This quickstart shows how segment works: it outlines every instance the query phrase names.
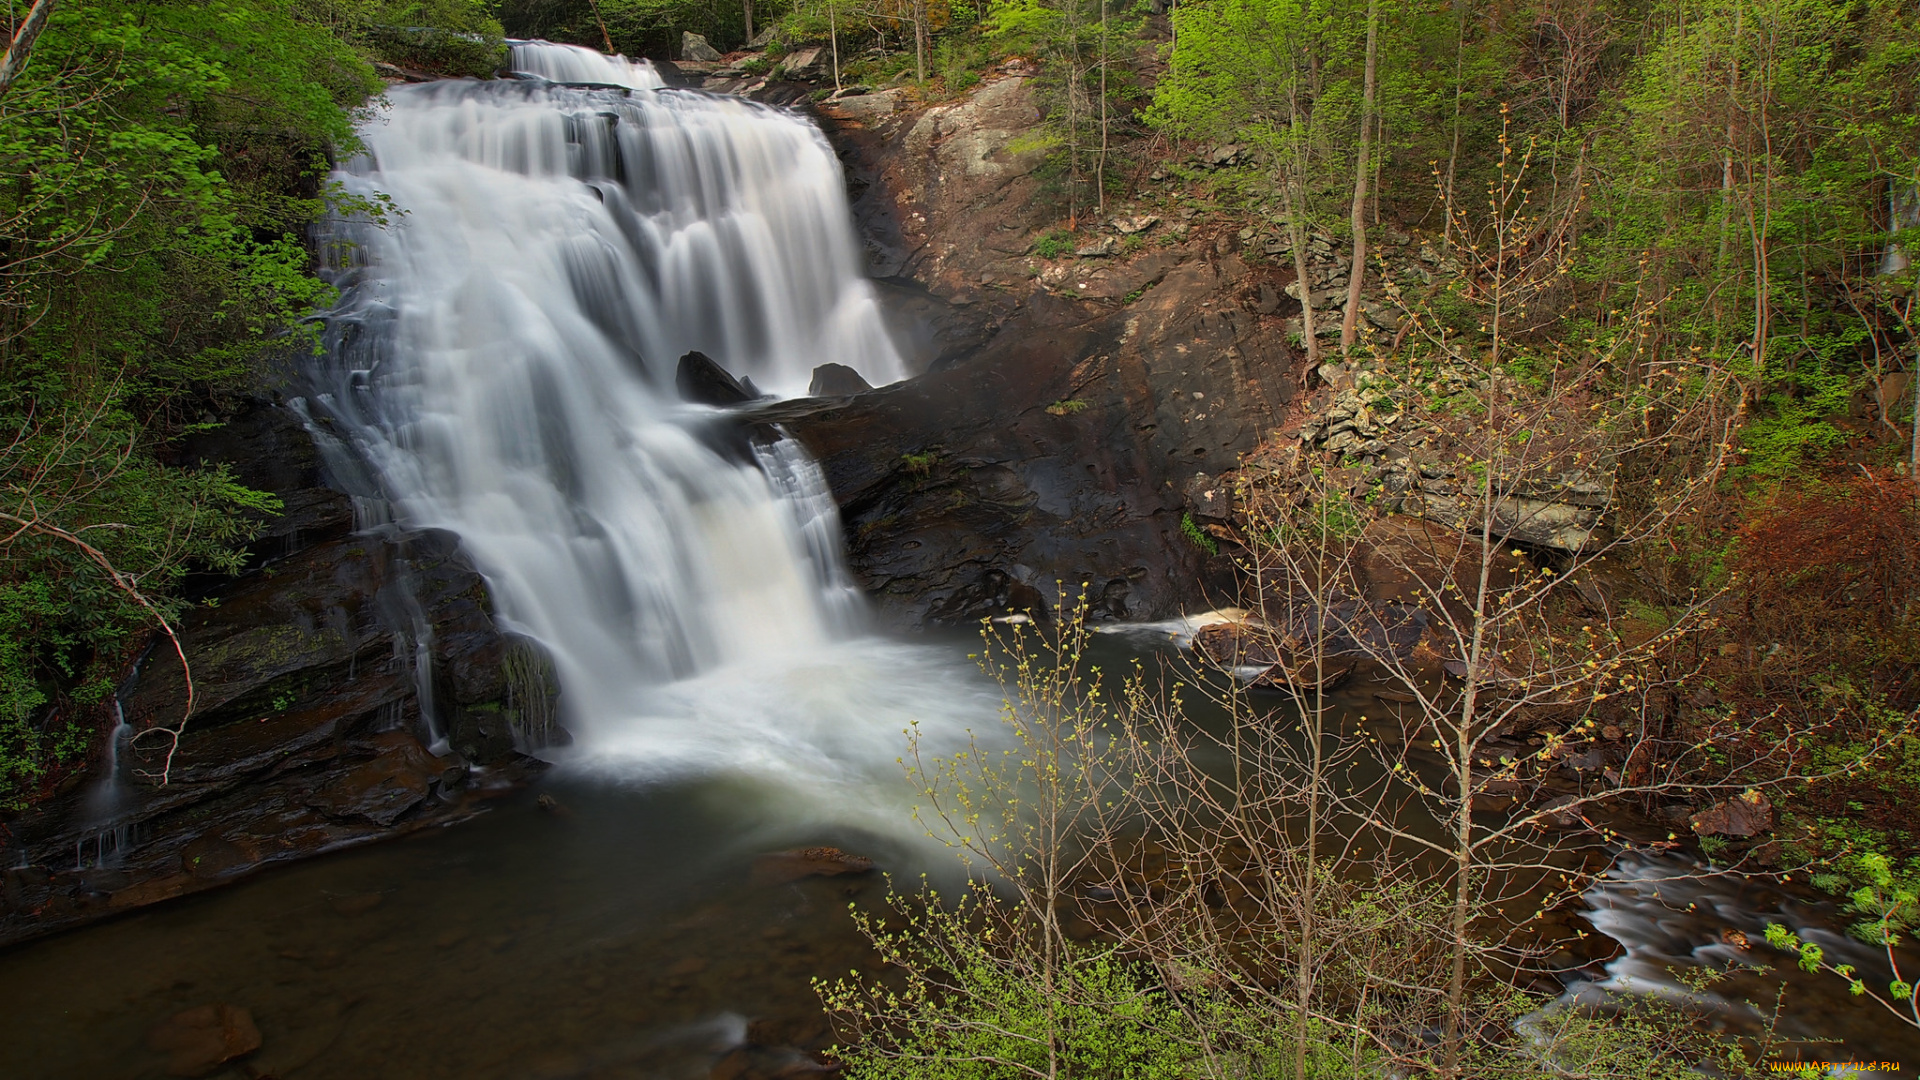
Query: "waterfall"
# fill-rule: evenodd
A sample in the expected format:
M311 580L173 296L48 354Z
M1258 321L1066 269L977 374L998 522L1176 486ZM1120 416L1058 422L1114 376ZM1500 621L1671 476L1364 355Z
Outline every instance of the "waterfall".
M308 415L324 414L365 463L400 524L452 530L488 581L501 622L551 650L580 759L645 772L740 770L811 788L845 779L871 786L877 769L898 779L899 731L910 721L976 695L943 653L860 635L858 602L840 564L839 517L817 466L783 438L729 448L716 411L679 402L673 388L677 358L695 348L774 393L802 393L817 363L846 362L878 385L904 376L861 264L838 165L819 131L802 117L748 102L665 87L648 64L532 41L512 46L517 80L453 81L396 88L362 130L364 149L336 173L345 212L317 238L340 301L325 319L326 350L309 371Z

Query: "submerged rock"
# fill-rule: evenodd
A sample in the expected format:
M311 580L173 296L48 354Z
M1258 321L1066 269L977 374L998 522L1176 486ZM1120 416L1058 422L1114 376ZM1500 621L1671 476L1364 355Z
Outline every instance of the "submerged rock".
M819 846L763 855L754 861L753 879L760 884L781 884L813 876L835 876L865 873L875 868L872 859L831 847Z
M260 1049L262 1037L248 1010L226 1004L213 1004L187 1010L173 1016L153 1028L148 1035L148 1047L168 1056L167 1074L178 1077L197 1077L209 1074L223 1064Z

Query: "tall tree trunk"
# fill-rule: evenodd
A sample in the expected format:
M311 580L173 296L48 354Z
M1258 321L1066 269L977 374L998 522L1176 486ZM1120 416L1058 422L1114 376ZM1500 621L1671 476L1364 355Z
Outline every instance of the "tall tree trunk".
M835 10L835 0L827 0L827 8L829 17L831 58L834 82L836 92L842 89L840 64L837 41L837 22Z
M1095 179L1098 213L1105 214L1104 168L1107 161L1109 137L1109 114L1107 81L1108 71L1108 0L1101 0L1100 19L1100 80L1099 84L1100 100L1100 142L1095 173Z
M927 11L926 0L913 0L912 11L915 42L916 81L924 84L926 77Z
M600 11L597 0L589 0L592 9L598 26L602 33L604 50L606 54L611 55L615 53L608 30Z
M36 0L15 32L3 58L0 58L0 95L4 95L24 69L30 56L33 45L44 28L53 10L56 0Z
M743 0L743 10L745 37L746 43L751 43L755 37L753 0Z
M1468 21L1467 0L1456 0L1457 16L1456 58L1451 143L1444 183L1444 211L1442 245L1442 252L1451 256L1451 244L1455 223L1455 189L1461 137L1461 122L1464 87L1464 43Z
M1302 308L1302 337L1310 366L1317 366L1321 361L1312 302L1311 276L1307 262L1307 234L1298 205L1289 210L1289 236L1293 250L1296 273Z
M1350 217L1353 249L1348 290L1341 330L1341 345L1343 350L1351 348L1357 336L1367 253L1366 207L1371 169L1372 135L1376 85L1378 0L1369 0L1360 136Z

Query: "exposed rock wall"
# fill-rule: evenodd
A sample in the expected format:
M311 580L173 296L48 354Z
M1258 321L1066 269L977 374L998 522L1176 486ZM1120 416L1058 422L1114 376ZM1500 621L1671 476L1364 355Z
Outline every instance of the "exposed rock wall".
M223 427L189 443L185 464L227 461L244 483L278 493L287 507L256 545L256 564L244 577L196 582L198 604L179 629L193 673L194 711L170 760L168 739L154 731L121 750L120 784L108 787L104 760L61 795L9 823L0 848L0 945L215 885L269 864L458 819L475 812L486 795L514 786L538 765L514 751L522 732L545 738L555 690L525 658L532 645L504 635L492 621L483 583L446 534L357 535L349 497L324 485L318 455L295 415L259 400ZM153 649L123 706L135 729L177 726L186 710L186 680L170 649ZM469 766L486 764L488 790L479 790Z
M1301 370L1284 340L1280 305L1259 303L1276 289L1269 267L1253 268L1211 234L1121 244L1159 220L1136 212L1085 230L1104 254L1070 261L1036 261L1029 248L1058 213L1037 170L1044 158L1031 80L1014 67L959 101L916 110L902 90L835 98L818 106L822 121L842 155L874 275L900 275L882 286L902 324L897 334L930 370L918 379L869 393L762 408L755 418L780 422L820 459L844 513L850 566L892 623L915 626L1030 608L1086 586L1102 617L1147 619L1232 594L1231 577L1182 534L1182 518L1225 517L1215 476L1233 469L1285 416L1300 392Z

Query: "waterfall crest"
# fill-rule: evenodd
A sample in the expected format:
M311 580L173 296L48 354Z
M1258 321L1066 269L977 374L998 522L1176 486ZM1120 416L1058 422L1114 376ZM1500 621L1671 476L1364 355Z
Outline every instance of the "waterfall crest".
M318 237L341 300L327 318L325 357L315 360L309 411L324 414L370 467L400 523L453 530L488 580L503 623L544 643L555 656L568 723L586 754L646 760L648 769L762 767L815 781L884 760L890 770L910 701L899 693L900 665L925 667L915 681L966 682L930 650L859 638L853 592L839 563L839 519L817 465L780 440L729 451L712 411L678 402L672 386L677 357L696 348L767 390L802 393L816 363L847 362L877 385L904 376L861 266L838 165L817 129L797 116L746 102L664 87L650 67L568 46L520 42L511 54L522 79L400 87L363 130L364 150L334 176L350 197L393 208L385 226L351 215Z

